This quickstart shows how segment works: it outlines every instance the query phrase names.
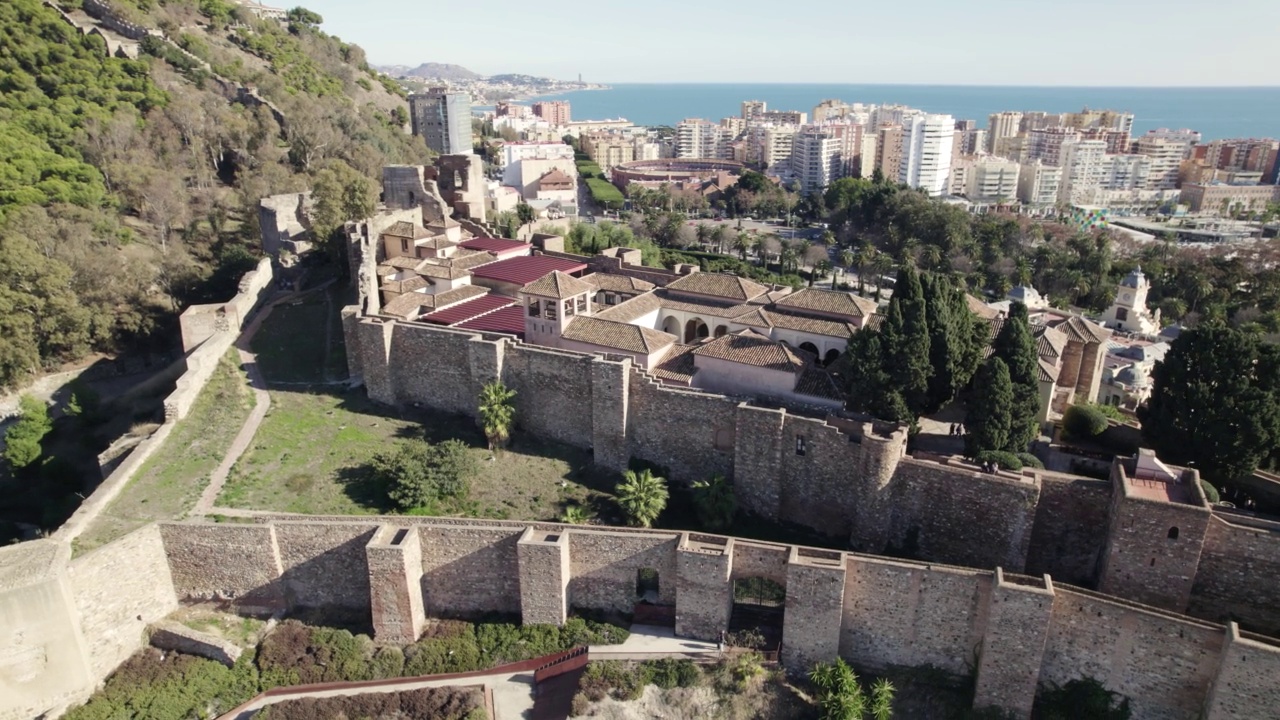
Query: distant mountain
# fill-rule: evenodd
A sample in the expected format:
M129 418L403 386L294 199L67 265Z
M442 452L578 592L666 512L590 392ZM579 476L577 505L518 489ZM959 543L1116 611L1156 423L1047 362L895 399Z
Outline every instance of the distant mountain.
M377 69L396 77L411 77L427 79L437 79L455 82L482 79L483 76L459 65L428 62L415 67L400 65L377 66Z

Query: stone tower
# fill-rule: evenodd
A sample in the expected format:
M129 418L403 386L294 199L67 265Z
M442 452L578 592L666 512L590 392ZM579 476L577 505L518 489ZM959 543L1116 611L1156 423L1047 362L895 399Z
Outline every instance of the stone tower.
M1142 334L1156 334L1160 328L1159 310L1152 314L1147 307L1147 298L1150 287L1150 283L1142 272L1139 265L1122 280L1119 285L1115 299L1102 318L1107 325L1121 331Z
M592 314L592 297L594 286L560 271L554 271L523 287L522 291L526 305L525 328L525 340L530 343L551 347L558 347L560 338L564 331L575 316Z
M1198 471L1169 467L1157 459L1153 451L1142 448L1136 458L1117 459L1112 466L1113 491L1106 548L1100 575L1099 589L1103 592L1179 612L1187 608L1212 510L1200 488Z
M905 455L908 430L902 427L864 423L860 443L860 458L856 472L859 484L859 501L856 506L850 541L850 547L863 552L882 552L888 542L890 529L892 482L900 460Z

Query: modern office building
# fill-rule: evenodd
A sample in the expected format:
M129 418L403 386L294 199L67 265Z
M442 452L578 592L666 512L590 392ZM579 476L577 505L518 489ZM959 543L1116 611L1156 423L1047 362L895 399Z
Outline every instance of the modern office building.
M409 99L412 133L425 139L427 147L441 155L458 154L469 154L473 153L471 124L472 118L470 95L438 86L423 93L411 95Z

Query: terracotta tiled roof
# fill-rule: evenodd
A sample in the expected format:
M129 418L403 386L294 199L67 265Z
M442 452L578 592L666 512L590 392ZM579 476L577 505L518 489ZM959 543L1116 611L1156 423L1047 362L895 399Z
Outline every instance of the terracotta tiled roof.
M430 223L426 226L430 229L447 229L456 227L460 227L460 223L455 219L451 217L445 217L443 220Z
M398 269L414 269L422 260L411 256L397 256L384 261L383 265Z
M575 316L561 335L563 339L646 355L658 351L675 343L677 339L669 334L643 327L622 322L616 322L591 316Z
M429 283L426 279L418 275L415 275L402 281L390 280L384 280L381 287L383 291L399 294L413 292L427 287Z
M752 330L744 330L737 333L728 334L699 346L692 351L695 355L715 358L742 364L774 370L798 372L804 367L805 363L796 353L782 343L774 341Z
M877 305L874 301L860 297L854 293L806 288L778 299L775 304L780 308L790 308L857 317L864 317L874 313Z
M484 295L488 293L488 289L483 287L470 285L463 285L463 286L434 295L435 300L433 304L434 308L439 309Z
M598 273L592 273L582 276L581 280L590 284L599 290L604 290L618 292L643 292L654 289L655 284L625 275Z
M865 329L874 330L879 330L884 321L885 316L881 314L873 314L870 318L865 326Z
M651 373L657 378L688 385L696 371L693 352L697 346L677 344L671 347L661 363L651 369Z
M677 291L717 297L742 302L755 298L768 292L768 288L750 280L727 274L698 272L681 277L667 285L665 289Z
M544 186L557 186L566 185L572 187L574 181L570 176L557 168L553 168L541 176L538 181L540 188Z
M1068 344L1068 338L1063 332L1055 328L1041 325L1033 328L1037 343L1037 353L1040 358L1052 360L1060 357Z
M461 268L433 263L433 262L424 261L415 267L414 271L426 277L436 279L456 279L469 276L470 272L465 269Z
M821 368L808 364L797 381L795 388L796 393L829 400L844 401L846 396L840 389L833 376Z
M650 313L657 311L662 307L662 301L655 293L649 292L635 297L596 313L595 318L606 319L617 322L630 322Z
M594 287L588 283L557 270L549 273L523 287L524 294L559 299L564 299L593 292Z
M429 232L424 228L407 221L398 221L382 232L384 236L390 236L400 238L415 239L429 237L433 234Z
M488 252L480 251L458 251L451 257L442 259L440 263L451 267L463 269L469 269L495 262L494 256Z
M986 320L993 320L1000 315L999 311L990 307L980 299L970 294L966 294L965 296L967 305L972 312L979 317Z
M747 309L743 313L732 318L733 322L752 327L770 328L773 326L765 310L761 307L753 306Z
M1038 360L1038 377L1041 382L1051 382L1056 383L1060 373L1060 367L1049 362L1042 358Z
M1063 332L1070 338L1086 343L1095 342L1104 342L1112 336L1111 331L1100 326L1079 316L1072 315L1064 318L1060 317L1048 320L1046 324Z
M377 266L376 273L378 277L383 277L396 274L398 269L388 264L381 264Z
M495 253L500 253L521 250L527 250L532 248L532 244L503 238L478 237L460 243L460 247L468 249Z
M422 308L434 308L435 296L424 293L411 292L396 297L382 307L382 314L395 316L406 319L415 319Z
M847 338L857 330L856 326L849 323L834 320L800 316L786 313L765 310L761 312L769 322L771 327L775 327L839 338Z
M414 241L415 247L427 248L437 250L446 249L459 244L449 239L443 235L434 235L420 239Z

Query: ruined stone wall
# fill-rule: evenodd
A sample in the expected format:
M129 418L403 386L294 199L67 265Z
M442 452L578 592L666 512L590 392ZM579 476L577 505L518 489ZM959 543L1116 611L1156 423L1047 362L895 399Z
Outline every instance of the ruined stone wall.
M566 620L568 608L567 587L571 572L568 549L568 536L561 532L546 532L528 528L517 543L522 623L528 624L547 624L562 625Z
M986 474L934 462L908 458L899 463L895 479L892 544L916 555L933 561L991 569L1001 566L1012 572L1022 572L1025 567L1039 493L1039 483L1032 478L1007 474Z
M987 604L986 628L976 670L974 708L993 707L1011 711L1018 717L1030 717L1039 678L1039 667L1043 657L1054 600L1053 583L1045 577L1038 578L1006 576L997 568Z
M1040 673L1040 683L1061 685L1081 677L1094 678L1110 689L1132 699L1134 720L1154 718L1197 720L1212 682L1225 637L1221 627L1131 604L1124 604L1090 593L1055 585L1053 615Z
M792 547L788 563L787 592L783 622L783 635L785 640L782 650L782 662L789 667L805 668L839 655L841 639L832 629L841 625L844 603L846 573L844 553Z
M517 613L521 612L520 579L517 552L517 544L524 527L433 527L424 525L419 528L422 558L422 592L426 614L433 617L474 616L486 613Z
M1095 583L1102 554L1105 548L1105 534L1099 530L1107 526L1112 487L1109 482L1044 472L1038 474L1041 485L1026 566L1027 575L1049 574L1060 582L1089 587Z
M302 609L368 610L370 603L369 575L365 547L378 528L376 523L275 523L276 540L282 569L281 582L283 593L290 607ZM342 578L342 582L335 582L335 578Z
M509 345L506 350L503 365L503 382L517 393L513 401L516 412L516 426L527 432L578 447L589 447L593 436L592 417L592 370L594 356L525 345Z
M666 468L673 480L688 482L707 479L717 474L730 478L734 476L732 439L735 425L735 402L722 396L707 393L661 387L651 377L634 370L631 376L627 431L632 455Z
M137 530L121 539L72 560L68 567L67 575L75 609L88 653L89 668L94 677L103 677L135 652L145 646L144 631L147 625L163 617L178 607L165 548L157 527L152 525Z
M920 566L858 556L848 563L843 611L840 629L840 654L860 665L877 669L931 665L956 676L966 675L982 639L982 619L990 577L985 573L954 568Z
M630 533L623 531L594 533L570 533L569 538L571 577L569 584L569 603L571 607L631 612L638 598L636 593L638 570L651 569L658 571L659 604L675 604L677 583L676 549L680 535L660 533Z
M168 557L175 593L179 601L231 600L245 612L261 612L285 607L279 578L282 573L274 525L185 525L165 524L159 526ZM209 557L219 557L220 562L210 564Z
M1217 621L1236 620L1252 630L1275 635L1280 634L1280 591L1275 582L1280 575L1280 523L1253 522L1253 526L1238 524L1244 520L1216 513L1209 522L1191 594L1188 613Z

